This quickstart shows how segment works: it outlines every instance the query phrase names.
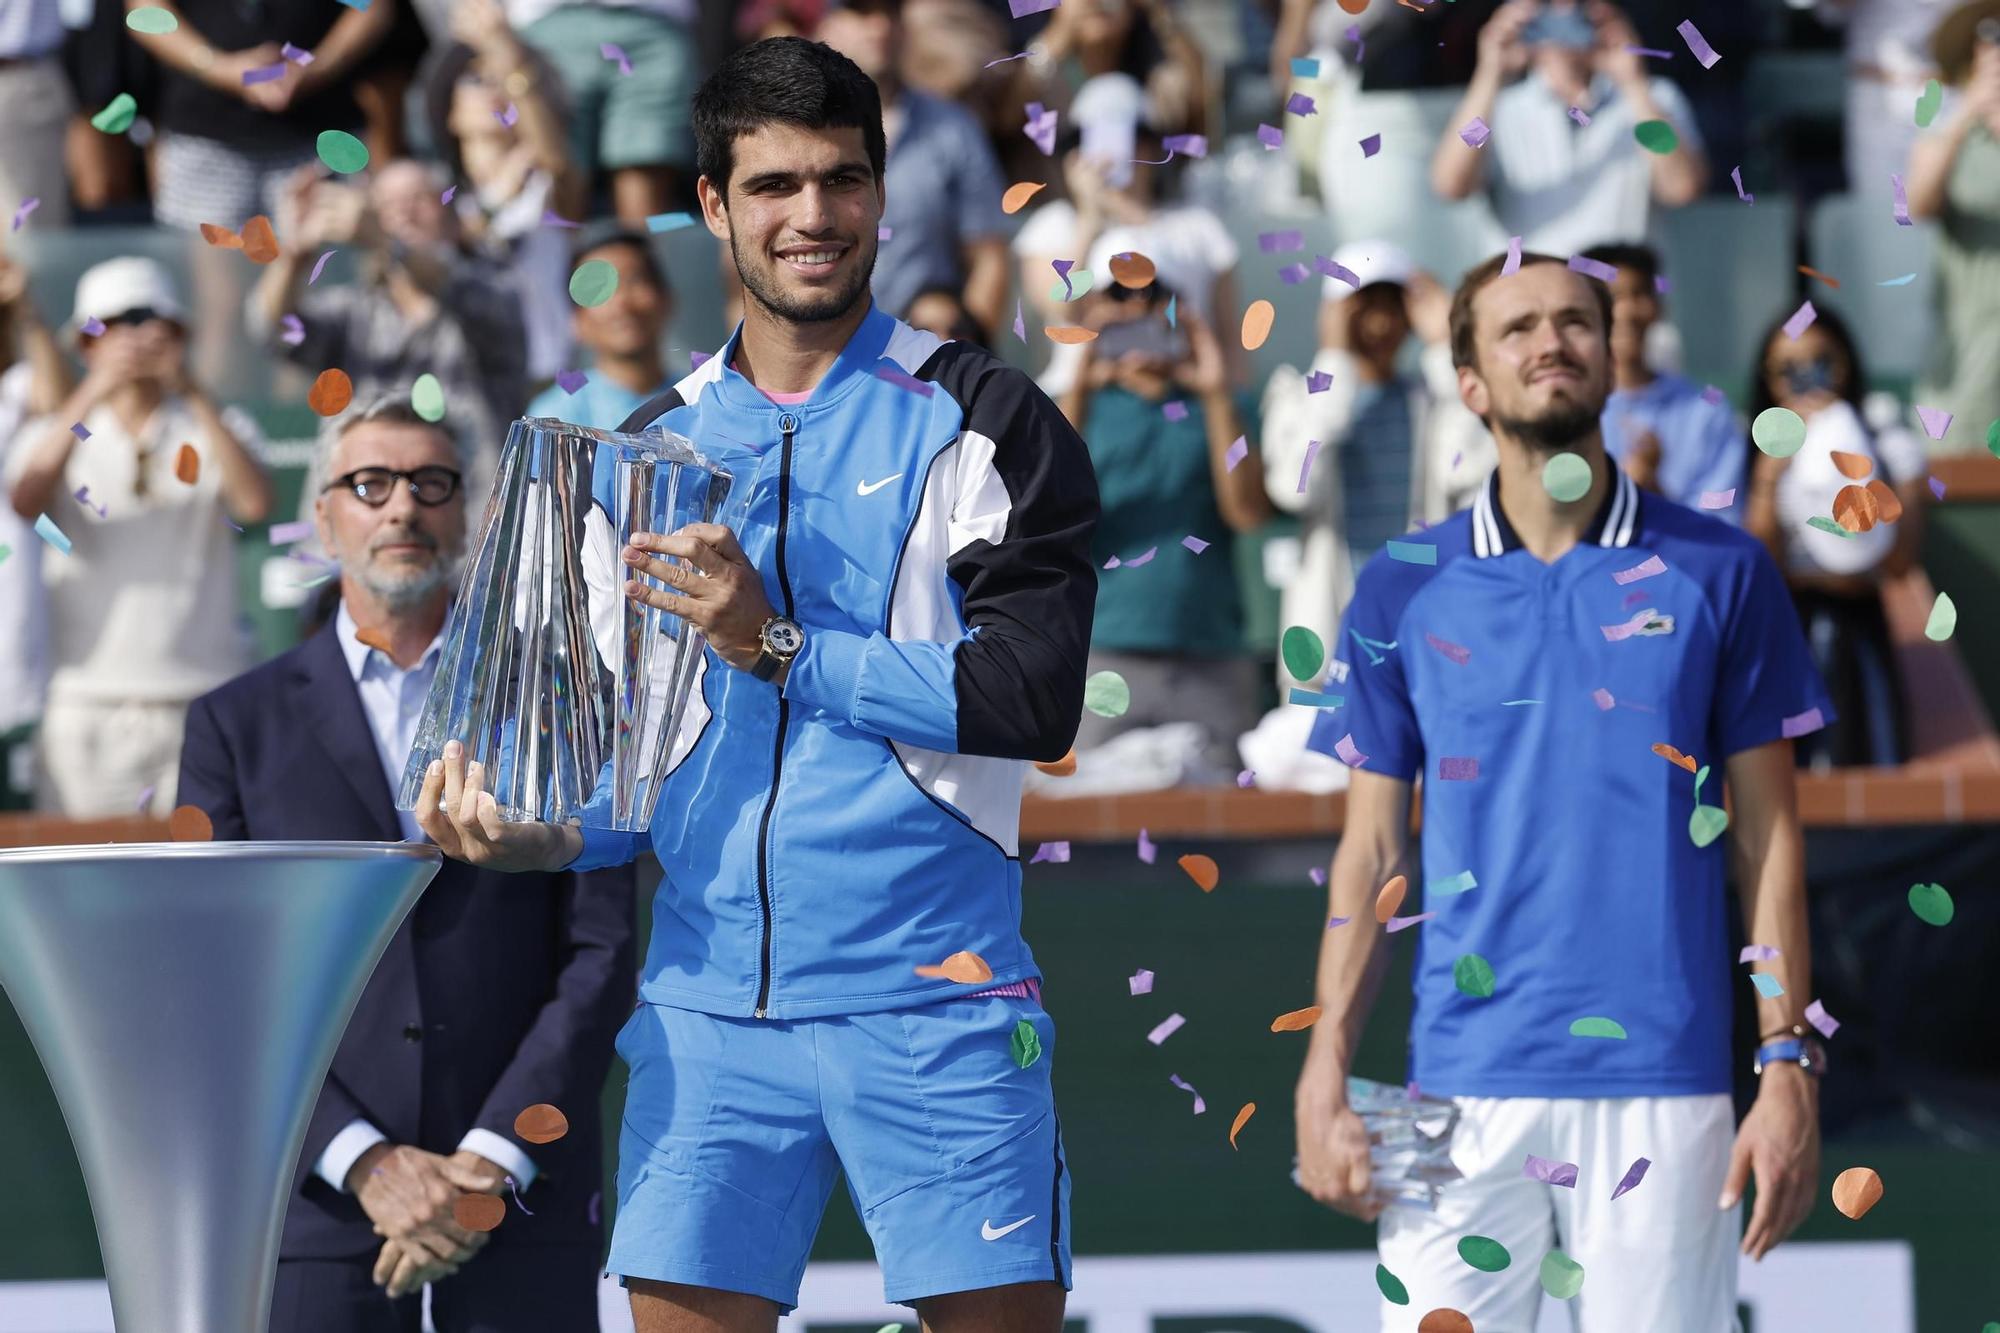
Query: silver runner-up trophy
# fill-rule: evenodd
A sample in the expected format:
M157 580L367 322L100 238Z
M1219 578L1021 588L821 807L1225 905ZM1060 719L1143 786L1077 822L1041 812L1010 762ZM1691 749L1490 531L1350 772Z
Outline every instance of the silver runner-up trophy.
M1366 1127L1370 1147L1371 1191L1376 1200L1434 1212L1440 1187L1463 1178L1450 1159L1450 1143L1460 1111L1455 1103L1372 1080L1353 1077L1347 1079L1348 1102ZM1300 1184L1297 1158L1293 1160L1292 1183Z

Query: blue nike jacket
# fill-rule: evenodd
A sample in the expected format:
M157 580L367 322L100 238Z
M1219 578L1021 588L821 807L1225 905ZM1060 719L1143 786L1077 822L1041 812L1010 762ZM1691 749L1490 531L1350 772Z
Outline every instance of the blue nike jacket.
M938 340L873 309L805 403L778 406L731 367L738 339L628 419L623 430L674 430L736 475L739 544L761 574L772 605L804 627L806 641L781 690L705 652L648 835L664 868L640 990L645 1001L725 1015L793 1019L916 1006L982 988L916 975L915 968L970 949L992 966L993 985L1040 975L1020 932L1019 807L1027 761L1061 759L1078 729L1096 586L1089 550L1100 503L1085 444L1029 377L974 346ZM576 871L615 865L637 856L640 835L591 827L587 814Z

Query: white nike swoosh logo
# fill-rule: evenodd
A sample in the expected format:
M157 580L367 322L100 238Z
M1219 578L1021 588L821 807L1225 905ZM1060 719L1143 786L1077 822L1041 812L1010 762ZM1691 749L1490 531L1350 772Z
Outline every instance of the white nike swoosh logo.
M869 495L901 477L905 474L900 472L877 482L871 483L864 481L857 482L857 494L864 497Z
M989 1218L982 1223L982 1236L983 1240L990 1242L1005 1236L1034 1220L1034 1215L1029 1216L999 1229L993 1228Z

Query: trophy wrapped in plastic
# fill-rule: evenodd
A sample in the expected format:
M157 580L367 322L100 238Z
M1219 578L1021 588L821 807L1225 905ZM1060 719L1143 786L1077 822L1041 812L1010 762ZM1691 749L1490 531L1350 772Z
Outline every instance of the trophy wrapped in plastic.
M591 823L624 831L648 828L704 647L701 631L677 616L635 603L622 592L627 579L644 577L623 564L618 552L634 533L669 534L693 522L727 522L734 478L683 437L659 431L625 435L543 417L512 423L485 513L446 626L441 656L397 798L399 809L414 810L426 770L452 739L463 743L467 762L478 761L504 820L577 822L596 794Z
M1348 1104L1362 1118L1370 1143L1371 1189L1378 1201L1434 1211L1440 1188L1463 1177L1450 1159L1451 1138L1459 1113L1455 1103L1375 1081L1350 1077L1347 1081ZM1296 1158L1291 1176L1295 1184L1301 1183Z

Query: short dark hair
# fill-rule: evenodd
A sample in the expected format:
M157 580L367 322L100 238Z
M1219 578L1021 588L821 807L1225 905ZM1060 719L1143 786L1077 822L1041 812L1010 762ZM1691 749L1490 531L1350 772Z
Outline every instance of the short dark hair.
M1449 318L1450 343L1454 367L1461 368L1477 366L1477 352L1474 334L1474 301L1479 291L1501 275L1501 271L1508 263L1508 255L1495 255L1469 270L1462 279L1453 297ZM1603 334L1608 344L1612 319L1612 298L1608 285L1594 277L1580 272L1576 275L1584 280L1595 297L1600 311ZM1523 252L1519 260L1520 269L1537 264L1553 264L1567 267L1567 261L1544 253Z
M697 90L692 105L697 171L725 194L733 165L733 141L770 123L785 123L807 129L860 128L872 170L879 184L885 172L886 150L879 89L849 58L820 43L794 36L772 37L743 47L727 57Z
M1648 285L1656 288L1660 270L1660 257L1650 246L1634 243L1608 243L1591 247L1584 252L1585 257L1622 269L1630 269L1642 275Z
M629 246L638 253L640 265L649 280L664 293L672 294L672 286L648 233L621 224L612 219L593 223L580 229L571 250L571 267L575 267L597 251L617 246Z

